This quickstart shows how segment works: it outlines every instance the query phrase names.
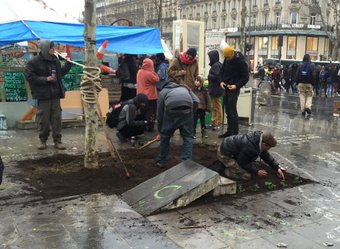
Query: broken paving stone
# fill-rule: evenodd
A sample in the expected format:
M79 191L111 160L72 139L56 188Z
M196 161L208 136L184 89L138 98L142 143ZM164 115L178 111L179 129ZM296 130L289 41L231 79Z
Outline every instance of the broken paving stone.
M278 243L277 246L279 248L287 248L287 244L283 243Z
M328 242L324 242L323 245L327 247L331 247L335 244Z

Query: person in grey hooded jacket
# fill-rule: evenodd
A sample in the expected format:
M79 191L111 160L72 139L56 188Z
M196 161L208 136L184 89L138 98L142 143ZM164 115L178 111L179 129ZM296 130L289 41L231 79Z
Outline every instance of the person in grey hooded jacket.
M187 87L173 82L168 82L163 88L160 93L157 103L157 123L159 135L156 137L160 142L160 153L157 158L157 166L163 168L168 160L170 139L178 128L183 141L181 155L181 161L191 159L192 152L194 124L193 113L196 111L199 101L196 95Z
M40 143L38 149L42 150L48 148L46 143L50 132L50 126L52 129L52 135L55 149L64 150L65 148L61 141L61 131L62 127L61 118L61 112L60 99L65 97L65 89L62 82L62 77L71 69L72 65L68 60L63 67L62 67L58 57L55 54L54 43L47 40L40 40L40 53L28 61L25 70L25 75L30 86L33 99L37 99L37 109L36 120L38 124Z

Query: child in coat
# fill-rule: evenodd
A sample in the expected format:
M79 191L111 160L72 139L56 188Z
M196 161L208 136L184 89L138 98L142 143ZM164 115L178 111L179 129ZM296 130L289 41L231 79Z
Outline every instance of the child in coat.
M206 112L209 113L210 111L210 102L208 92L208 90L203 86L204 82L204 78L200 76L197 76L195 82L194 81L195 86L192 90L198 98L199 102L197 110L194 114L194 138L196 138L196 131L197 123L198 119L200 119L201 129L202 136L207 137L205 131L206 127L205 122L205 118Z

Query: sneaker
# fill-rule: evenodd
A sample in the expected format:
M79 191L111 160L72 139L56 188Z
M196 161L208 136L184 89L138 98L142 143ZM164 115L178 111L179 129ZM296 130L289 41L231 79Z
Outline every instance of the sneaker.
M308 108L306 108L305 111L307 114L308 115L310 116L311 114L311 110Z
M220 128L220 126L213 126L212 129L214 131L221 129Z
M305 116L306 112L307 111L304 111L300 114L303 116Z
M55 143L54 146L55 149L60 150L64 150L67 148L61 143Z
M39 146L38 147L37 146L38 150L43 150L47 149L47 144L45 142L41 142Z

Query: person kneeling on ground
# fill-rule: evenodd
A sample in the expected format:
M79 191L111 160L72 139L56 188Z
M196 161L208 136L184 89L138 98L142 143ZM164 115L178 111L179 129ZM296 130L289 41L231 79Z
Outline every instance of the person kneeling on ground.
M116 135L122 143L131 137L143 134L146 129L147 123L145 119L145 110L147 107L148 99L145 94L138 94L137 96L129 100L122 103L123 107L119 115L119 121L116 127L118 131Z
M225 176L237 180L251 180L251 174L256 174L261 177L265 177L268 173L262 169L258 169L257 165L253 162L259 157L266 163L276 172L278 177L284 180L284 173L278 162L269 154L269 149L276 146L277 142L270 132L253 131L242 135L236 135L225 138L221 144L217 152L217 158L225 167L224 172Z

